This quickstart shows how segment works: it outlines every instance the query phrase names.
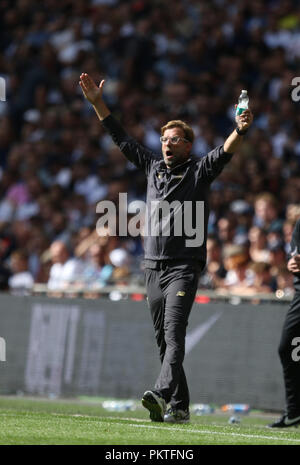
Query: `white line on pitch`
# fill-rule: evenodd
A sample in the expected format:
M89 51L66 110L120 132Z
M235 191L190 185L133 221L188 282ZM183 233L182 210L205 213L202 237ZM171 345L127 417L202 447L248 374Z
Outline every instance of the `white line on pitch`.
M300 442L300 439L294 439L290 438L282 437L259 435L254 435L243 433L226 432L222 432L207 430L196 430L188 428L177 428L172 425L167 427L161 426L146 425L136 424L127 424L126 426L134 427L139 428L143 428L163 430L171 432L174 431L199 434L206 434L217 435L232 436L243 437L253 439L267 439L277 441ZM119 422L115 420L131 421L138 422L144 422L148 420L142 419L131 418L121 417L115 417L111 416L109 417L102 417L105 419L114 420L114 424L124 424ZM90 415L75 414L71 414L71 416L76 417L89 417ZM214 425L214 427L224 427L221 425ZM278 433L284 434L284 431L278 431ZM64 414L53 414L56 415L66 415ZM96 415L92 417L97 418Z
M194 430L189 428L185 429L173 427L166 427L160 426L128 424L127 426L133 426L131 427L141 428L156 429L168 431L170 432L175 431L191 433L202 434L213 434L218 435L233 436L249 438L256 439L264 439L280 441L300 442L300 439L295 439L279 437L269 436L258 435L254 435L242 433L221 432L204 430Z

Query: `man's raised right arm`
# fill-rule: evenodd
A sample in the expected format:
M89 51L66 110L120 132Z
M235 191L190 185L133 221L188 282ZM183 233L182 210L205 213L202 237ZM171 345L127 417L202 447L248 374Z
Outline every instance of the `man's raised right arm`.
M110 111L106 105L102 97L103 93L103 87L105 80L102 80L99 85L99 88L87 73L81 73L79 84L86 99L92 104L97 115L100 121L103 121L106 117L110 115Z
M135 164L138 168L143 169L147 173L149 172L151 164L156 155L151 150L147 149L130 136L127 133L119 122L115 119L106 105L102 97L103 93L104 80L100 81L99 88L87 73L81 73L79 84L85 97L92 105L99 119L103 126L109 133L115 143L126 157L130 161Z

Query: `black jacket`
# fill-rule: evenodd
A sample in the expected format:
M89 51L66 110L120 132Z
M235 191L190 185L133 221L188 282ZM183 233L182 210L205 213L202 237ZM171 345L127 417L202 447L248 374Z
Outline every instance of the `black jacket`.
M290 252L288 255L288 260L294 256L295 255L300 254L300 218L296 223L294 228L293 230L292 237L290 245ZM295 290L299 295L300 291L300 273L293 273L294 277L294 286Z
M156 154L143 146L125 132L122 125L111 114L102 121L104 127L125 156L137 167L143 170L146 174L148 183L147 192L147 209L148 231L145 235L144 239L145 259L152 260L168 260L172 259L193 261L206 263L206 243L209 212L209 196L210 184L221 172L225 164L229 162L233 154L225 153L222 146L217 147L202 158L198 159L191 156L186 162L171 169L167 168L161 155ZM159 231L155 228L157 224L157 216L158 210L153 210L153 206L164 200L170 203L177 201L173 205L177 208L175 216L173 209L166 208L164 219L168 218L167 223L160 222L160 225L168 223L169 227ZM179 229L175 231L175 218ZM193 237L191 228L196 231ZM182 222L181 235L180 231L180 222Z

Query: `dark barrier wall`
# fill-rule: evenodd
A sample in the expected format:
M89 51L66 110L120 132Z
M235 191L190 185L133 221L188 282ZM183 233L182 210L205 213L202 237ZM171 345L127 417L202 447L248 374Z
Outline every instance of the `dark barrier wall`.
M13 394L20 392L30 394L64 396L84 394L126 398L139 398L146 389L152 388L159 369L158 353L146 301L138 302L127 300L113 302L107 299L90 300L76 299L52 299L44 297L16 297L0 295L0 336L6 342L6 361L0 361L1 378L0 385L0 394ZM185 368L190 387L192 402L221 404L228 403L249 403L252 408L279 409L284 408L284 394L281 368L277 352L282 324L288 305L243 303L239 305L219 302L206 304L194 304L187 333L186 346Z

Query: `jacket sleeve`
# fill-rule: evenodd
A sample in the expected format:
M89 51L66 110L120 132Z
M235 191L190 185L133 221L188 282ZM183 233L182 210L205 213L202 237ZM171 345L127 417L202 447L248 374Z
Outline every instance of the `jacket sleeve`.
M205 156L200 160L199 171L199 177L206 179L209 183L213 182L216 177L220 174L226 164L232 159L233 153L228 153L224 151L223 145L217 147L211 151Z
M116 119L113 115L110 115L102 121L102 124L105 129L110 135L115 144L119 147L121 151L129 161L133 163L136 167L143 170L147 175L150 171L152 162L160 158L156 154L139 143L135 139L128 135L122 126Z
M300 220L298 220L294 228L290 245L290 251L287 255L287 260L289 260L295 255L299 254L300 252Z

